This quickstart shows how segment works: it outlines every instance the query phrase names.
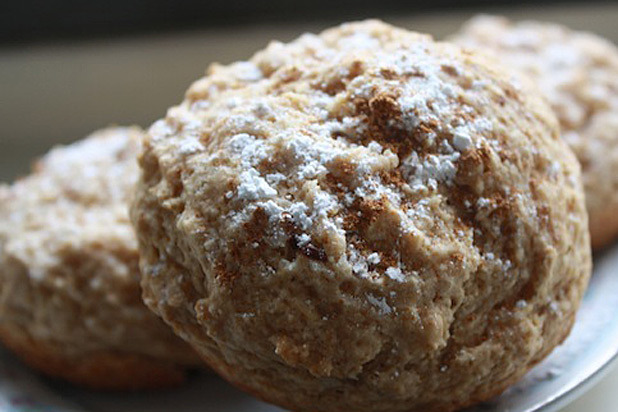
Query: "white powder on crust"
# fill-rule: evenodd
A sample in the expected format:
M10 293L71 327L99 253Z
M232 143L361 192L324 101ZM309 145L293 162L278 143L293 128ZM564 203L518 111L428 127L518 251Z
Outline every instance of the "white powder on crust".
M469 149L472 145L472 140L469 134L464 131L458 130L460 131L456 131L453 137L453 147L459 151L464 151Z
M457 173L457 169L454 163L459 159L460 155L457 151L451 154L437 155L431 154L421 160L416 152L413 151L407 158L402 161L401 171L403 175L413 190L423 190L427 188L435 190L439 183L443 183L450 184Z
M248 81L256 81L262 79L263 75L262 71L252 62L246 61L240 61L242 62L237 62L231 65L231 70L235 73L237 78L241 80Z
M367 301L372 305L378 309L379 314L384 315L390 314L393 312L393 308L389 306L387 302L385 297L377 297L370 293L369 292L366 296Z
M388 277L392 279L400 282L404 282L405 281L405 277L400 268L398 267L390 267L386 269L385 273Z
M198 139L194 137L195 138L186 138L181 141L178 147L179 154L186 155L204 151L205 148Z
M241 172L231 198L245 202L245 206L234 219L239 222L248 220L257 206L263 208L272 227L265 236L273 236L272 243L281 244L288 235L281 227L282 219L290 219L298 230L296 241L302 246L329 233L345 241L341 212L354 205L358 199L384 201L394 210L401 209L407 200L405 192L381 173L398 169L412 191L436 191L439 185L451 185L457 173L457 165L463 151L471 150L492 124L484 118L462 118L462 104L458 96L464 92L444 72L458 73L462 71L457 63L444 56L439 58L424 51L426 44L412 45L411 50L382 52L378 50L367 64L394 72L404 78L394 103L401 116L390 119L390 126L412 132L420 146L401 160L393 149L376 141L361 143L370 127L365 117L347 113L341 116L333 116L333 107L337 106L339 96L313 90L311 108L301 115L314 116L302 129L288 128L267 129L275 113L286 112L269 105L269 97L256 98L239 95L216 102L234 112L221 121L220 133L231 133L224 145L228 148L220 154L238 162ZM369 100L378 95L389 95L389 83L375 76L362 74L351 80L347 87L357 97ZM348 244L348 262L355 276L380 278L369 268L380 263L380 255L375 252L365 256ZM343 196L334 195L328 185L321 187L324 178L340 164L353 167L357 175L343 188ZM431 208L422 202L416 202L401 213L403 234L423 230L413 226L412 222L427 220ZM251 62L240 62L233 67L234 76L249 81L258 81L263 77L260 68ZM403 283L406 278L399 267L393 266L385 270L384 276ZM371 36L345 38L352 48L363 50ZM350 67L333 68L339 77L350 76ZM308 45L319 42L324 49L321 38L308 36L301 41ZM292 197L285 198L291 187L293 191L303 188ZM267 166L274 160L284 168ZM291 111L291 116L300 115L295 111Z
M367 262L370 264L375 265L379 264L381 260L380 255L376 252L374 252L367 256Z
M240 200L254 200L273 197L277 195L277 190L271 187L265 179L259 175L259 173L253 168L241 173L239 177L239 184L237 190L237 195Z

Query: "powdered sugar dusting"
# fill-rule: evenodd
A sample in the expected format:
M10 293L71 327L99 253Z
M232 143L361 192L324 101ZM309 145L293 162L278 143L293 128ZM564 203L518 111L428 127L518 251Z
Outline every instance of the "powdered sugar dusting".
M240 183L237 190L237 195L240 200L255 200L263 198L268 198L277 195L277 191L269 185L267 181L262 177L259 174L255 169L249 169L248 171L242 172L239 178Z
M346 263L355 277L403 282L414 272L383 264L380 254L349 243L344 225L345 216L361 202L377 202L386 212L398 215L402 236L419 234L429 226L432 206L420 199L410 204L411 193L440 196L440 188L453 185L462 153L473 149L491 130L491 122L472 113L460 97L471 95L452 77L465 71L460 62L447 53L438 55L430 51L427 39L421 38L388 50L377 47L385 40L371 32L352 30L336 40L307 34L291 45L275 43L251 60L216 69L216 80L195 82L195 95L207 92L218 97L200 105L198 100L169 111L167 123L154 125L150 133L168 134L172 128L181 136L179 150L185 154L204 150L195 126L196 119L203 115L209 128L213 128L219 151L214 151L208 159L238 170L233 186L223 195L232 209L225 216L241 231L259 209L267 214L269 227L264 232L264 240L283 248L291 237L296 247L319 248L320 241L344 246ZM389 96L384 131L393 135L367 139L373 127L370 121L353 103L362 99L368 104L377 96ZM397 134L416 140L411 150L401 154L388 140L395 142ZM317 66L325 77L303 78ZM222 80L227 74L231 79L231 90L225 90ZM482 91L488 84L476 82L474 87ZM272 94L270 88L277 89L285 98ZM329 91L331 84L339 85L340 89ZM391 178L395 174L400 177L396 182Z
M456 152L450 154L428 155L425 159L421 160L416 152L412 152L410 156L402 161L402 167L403 175L414 190L423 190L428 188L434 190L436 189L439 183L445 183L450 184L457 171L455 163L459 158L460 154Z
M464 151L468 149L472 146L472 140L469 134L461 130L455 132L453 139L453 145L456 149L460 151Z
M379 263L380 263L381 259L379 254L375 252L374 252L367 256L367 261L369 264L376 265Z
M393 313L393 309L387 302L385 297L377 297L370 293L369 292L366 296L367 301L376 308L381 315L387 315Z
M398 267L390 267L386 269L385 274L390 278L397 281L401 282L405 281L405 277L400 268Z

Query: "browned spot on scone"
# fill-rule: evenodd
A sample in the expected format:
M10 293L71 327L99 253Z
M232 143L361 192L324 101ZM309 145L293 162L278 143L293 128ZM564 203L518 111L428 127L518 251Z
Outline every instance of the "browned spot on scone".
M263 237L264 233L268 226L268 217L265 211L261 208L257 208L253 213L251 219L244 224L244 228L246 232L248 242L260 242Z
M234 286L235 281L239 278L240 274L238 272L229 270L225 263L221 262L216 262L214 269L214 276L217 281L223 286L230 288Z
M166 388L178 386L185 380L185 372L182 367L171 362L119 352L96 352L80 357L75 358L63 354L64 348L59 348L53 343L48 343L23 335L21 331L0 328L0 340L29 366L53 378L66 380L74 384L100 390L122 391Z
M396 100L397 98L396 94L385 93L383 94L377 94L370 99L367 104L367 113L369 117L370 124L381 132L389 128L389 123L398 123L398 119L401 115L399 105Z
M299 234L293 234L289 239L292 248L299 250L302 254L311 259L323 262L327 260L326 252L322 248L318 247L311 243L303 243L300 238Z

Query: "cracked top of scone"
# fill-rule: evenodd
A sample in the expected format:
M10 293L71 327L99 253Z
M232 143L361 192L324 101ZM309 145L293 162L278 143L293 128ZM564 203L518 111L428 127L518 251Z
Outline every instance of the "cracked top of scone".
M522 71L534 81L543 95L547 98L558 117L564 138L576 155L582 166L587 205L590 216L591 236L594 247L602 247L618 235L618 219L615 215L618 205L618 50L614 44L593 34L574 31L555 24L529 21L514 23L500 17L478 16L467 23L453 39L462 45L475 47L494 54L510 68Z
M275 42L246 62L210 67L208 74L190 87L183 102L150 128L140 162L143 171L131 213L140 244L145 301L203 354L209 363L231 380L269 400L296 410L390 410L461 406L500 391L566 336L590 271L589 241L578 164L559 136L556 119L542 99L526 85L474 54L376 21L342 25L318 35L304 35L288 45Z
M6 344L22 341L37 347L48 356L65 359L87 358L89 354L142 355L167 361L186 363L194 362L194 354L142 303L140 295L137 243L128 216L129 198L138 175L136 158L143 132L137 128L111 128L94 133L84 140L65 147L55 148L35 164L32 174L10 185L0 185L0 330ZM29 349L22 347L15 350L20 353Z

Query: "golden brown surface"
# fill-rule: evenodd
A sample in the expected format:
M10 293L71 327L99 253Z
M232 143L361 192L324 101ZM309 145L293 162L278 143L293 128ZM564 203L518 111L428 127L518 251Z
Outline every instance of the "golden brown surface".
M31 365L50 375L64 378L79 384L100 388L131 389L162 386L180 382L184 367L198 363L192 350L172 333L167 326L144 306L140 296L138 260L136 239L128 219L127 205L130 192L137 178L136 156L142 132L135 128L117 128L100 131L82 141L69 146L55 149L38 162L33 173L10 186L0 186L0 335L4 343Z
M44 340L35 340L20 328L8 329L0 327L0 338L5 345L15 353L29 366L53 377L61 378L74 383L95 389L114 390L133 390L161 388L180 385L184 380L185 372L184 367L176 363L141 355L119 352L115 353L107 349L95 352L86 352L68 356L63 355L66 350L62 344L54 344Z
M572 31L560 25L528 21L513 24L503 17L479 16L467 23L453 40L463 45L474 47L493 54L510 68L520 70L530 77L548 100L558 116L564 138L574 152L581 164L593 247L600 250L618 236L618 121L618 49L611 42L589 33Z
M188 90L185 101L150 129L140 161L143 172L130 215L138 233L145 302L196 348L222 376L261 398L298 411L449 411L496 395L521 376L567 336L591 270L589 237L578 163L559 137L557 122L551 110L533 90L477 55L375 21L337 27L320 35L306 35L287 45L275 42L247 62L214 67Z

